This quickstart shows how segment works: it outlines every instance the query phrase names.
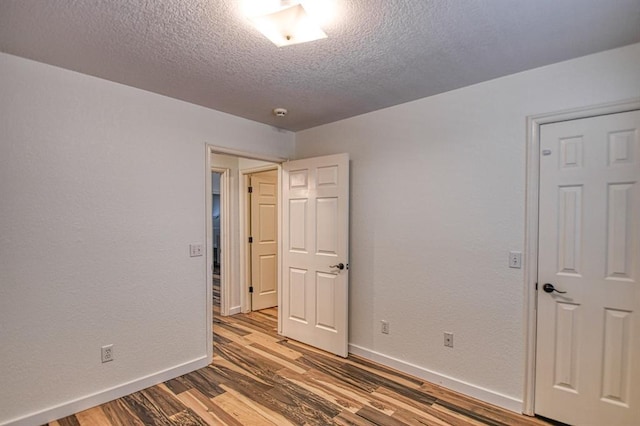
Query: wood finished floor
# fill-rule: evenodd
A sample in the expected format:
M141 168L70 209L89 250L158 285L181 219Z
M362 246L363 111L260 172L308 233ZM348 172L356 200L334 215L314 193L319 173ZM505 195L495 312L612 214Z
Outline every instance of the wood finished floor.
M263 311L224 317L214 314L214 360L210 366L122 398L50 423L51 426L92 425L317 425L454 425L549 425L542 420L519 415L492 406L352 355L345 359L331 355L277 335L277 309L268 309ZM219 297L219 291L214 290L214 299Z

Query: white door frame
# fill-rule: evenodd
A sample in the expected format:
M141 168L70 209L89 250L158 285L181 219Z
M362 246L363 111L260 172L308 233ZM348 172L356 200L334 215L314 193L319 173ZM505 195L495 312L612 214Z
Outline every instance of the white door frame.
M250 262L250 247L248 242L249 232L249 200L248 187L250 186L249 175L260 172L273 170L277 170L277 175L278 192L277 203L278 245L277 254L278 258L277 269L277 280L278 304L280 307L280 293L281 261L282 257L281 248L281 228L282 220L280 199L282 168L280 163L273 163L275 164L240 170L240 192L239 203L240 225L240 263L241 305L241 312L246 313L250 312L251 308L251 296L249 292ZM280 321L278 321L278 331L280 334Z
M524 266L524 319L525 351L525 374L523 400L523 413L527 415L535 415L534 397L535 393L536 343L536 320L537 306L536 288L538 268L538 243L540 158L540 127L545 124L617 113L640 110L640 98L634 98L628 100L569 110L527 117L527 160L525 220L525 244L526 256Z
M213 171L211 159L211 154L219 154L272 162L278 164L288 160L287 158L275 157L237 150L227 148L205 143L205 230L206 234L205 259L205 270L206 282L205 287L206 309L206 334L207 355L209 359L213 359L213 331L212 327L213 321L212 298L213 262L212 251L213 244L212 205L211 171ZM222 211L221 230L221 246L224 258L221 267L221 315L227 315L230 309L230 291L234 277L230 269L231 237L232 229L229 215L231 214L230 197L230 177L227 173L225 188L221 183L221 210L223 210L223 200L227 200L224 204L229 211ZM279 229L278 238L278 246L281 247L281 235ZM279 263L278 275L281 276L281 264ZM280 293L280 278L277 285ZM279 317L279 331L281 330ZM227 270L225 274L223 267Z
M230 258L227 254L227 250L221 250L221 248L229 247L230 231L230 178L230 174L229 169L215 167L211 167L210 172L220 173L220 231L221 235L220 242L221 247L217 247L221 255L220 260L220 282L221 288L220 313L223 317L229 315L230 305L229 291L231 274L230 273ZM212 212L210 211L208 215L209 219L207 223L207 243L209 248L213 247L213 232L211 220ZM213 262L209 268L207 273L212 274L208 281L212 282L213 276ZM211 209L212 202L209 202L208 208ZM211 176L209 176L209 182L211 182ZM210 258L208 261L212 262Z

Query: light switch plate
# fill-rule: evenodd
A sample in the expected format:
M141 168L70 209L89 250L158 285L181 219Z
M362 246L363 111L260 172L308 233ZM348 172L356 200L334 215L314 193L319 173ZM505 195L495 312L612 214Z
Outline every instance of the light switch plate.
M203 245L201 244L190 244L189 248L190 250L190 257L196 257L203 256Z
M510 251L509 254L509 267L512 268L520 269L522 266L522 253L517 251Z

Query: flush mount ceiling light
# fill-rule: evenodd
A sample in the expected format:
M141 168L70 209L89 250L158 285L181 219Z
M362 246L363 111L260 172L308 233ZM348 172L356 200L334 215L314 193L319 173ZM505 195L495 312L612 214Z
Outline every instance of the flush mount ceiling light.
M315 7L307 8L304 6L302 1L281 0L266 2L271 4L271 8L268 12L264 13L264 6L259 14L248 13L249 18L253 24L262 34L279 47L312 41L320 39L327 38L327 36L320 26L319 20L310 13Z

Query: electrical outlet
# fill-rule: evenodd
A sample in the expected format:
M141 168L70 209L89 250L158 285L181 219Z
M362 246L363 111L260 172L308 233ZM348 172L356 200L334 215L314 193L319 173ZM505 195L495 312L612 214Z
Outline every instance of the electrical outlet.
M389 322L384 320L382 320L381 323L381 333L385 334L389 334Z
M510 251L509 254L509 267L518 269L521 268L521 261L522 253L517 251Z
M196 257L203 256L203 245L201 244L191 244L189 245L190 253L190 257Z
M444 335L444 346L453 348L453 333L445 332Z
M102 363L104 363L109 362L114 360L113 345L114 344L112 344L108 345L102 346L101 351L101 355Z

